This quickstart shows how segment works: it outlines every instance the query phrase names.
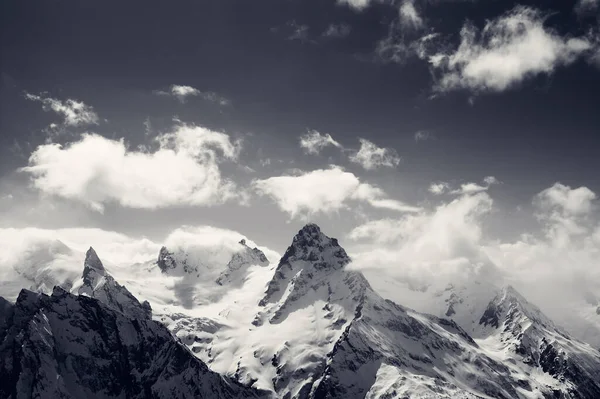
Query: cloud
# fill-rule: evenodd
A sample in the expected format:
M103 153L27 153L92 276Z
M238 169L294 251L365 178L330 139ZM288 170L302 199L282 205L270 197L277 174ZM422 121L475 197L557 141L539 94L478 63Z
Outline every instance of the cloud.
M488 190L491 185L500 184L499 180L493 176L487 176L482 180L482 184L471 182L461 184L459 188L451 189L451 184L446 182L438 182L432 183L428 189L429 192L435 195L440 195L446 193L457 195L473 194L482 192Z
M368 7L372 0L337 0L337 4L347 5L352 8L358 11L360 11Z
M436 279L452 277L477 270L484 257L479 247L482 236L481 227L475 222L491 211L492 201L486 192L473 195L466 195L439 206L429 212L425 211L413 214L407 214L397 219L374 220L357 227L348 234L349 239L363 242L353 253L354 262L352 267L362 269L384 269L400 278L414 281L419 284Z
M487 192L467 193L435 207L399 217L368 221L354 228L348 235L349 243L346 248L353 259L352 268L372 272L383 279L391 279L417 287L431 288L432 292L451 283L460 284L472 281L490 281L497 285L512 284L529 299L560 324L596 345L600 345L600 321L589 324L585 320L586 305L594 315L596 309L586 302L585 294L592 293L598 300L600 289L600 222L596 206L597 194L585 187L573 188L557 183L532 197L533 212L539 221L539 229L528 230L510 240L494 238L487 228L488 217L493 213L498 217L503 217L502 210L495 208L492 198ZM418 309L419 303L405 303Z
M5 298L15 300L23 287L50 293L55 285L59 284L68 287L81 277L86 250L92 245L109 271L120 283L124 284L135 293L141 290L147 295L169 296L175 282L161 273L152 274L149 269L138 264L156 260L161 246L166 245L170 250L179 254L186 253L188 260L212 270L223 271L233 254L242 248L238 243L242 238L246 239L248 245L252 247L257 246L251 239L236 231L208 226L183 226L170 232L164 242L158 243L143 237L133 237L115 232L92 228L43 229L39 228L0 228L0 291ZM265 247L259 247L271 262L276 262L281 255ZM145 290L139 286L152 286L148 281L156 277L155 286Z
M217 272L217 276L221 272L230 260L234 253L238 252L243 248L239 245L240 239L245 239L247 245L253 248L258 245L245 235L233 230L204 225L206 226L183 226L171 232L166 238L164 244L171 252L180 253L184 253L187 261L194 265L203 265L204 268ZM258 247L263 250L270 262L277 262L280 256L279 254L265 247Z
M307 42L309 39L308 35L309 33L309 26L304 24L299 24L295 21L292 20L287 23L287 25L292 31L288 38L286 39L291 40L297 40L303 42Z
M401 159L395 150L390 148L382 148L367 140L362 138L359 138L361 146L358 152L350 156L350 161L359 164L364 168L368 170L376 169L382 167L395 167L399 164Z
M387 198L384 191L367 183L363 183L353 174L333 165L330 169L321 169L298 174L273 177L263 180L254 180L253 185L254 189L261 195L271 197L277 204L281 210L289 214L291 218L311 216L319 213L330 214L349 208L349 203L357 201L367 203L374 207L404 212L418 211L418 208L406 205L399 201Z
M589 234L591 229L588 217L593 208L594 202L597 198L595 193L586 187L581 187L574 189L560 183L556 183L551 187L547 188L534 197L534 205L538 211L536 215L544 227L545 234L555 247L562 248L569 245L574 236Z
M435 195L440 195L447 191L449 188L449 183L443 182L440 182L436 183L432 183L428 189L429 192Z
M551 74L560 66L569 65L591 50L592 45L587 38L574 38L562 37L557 33L544 25L545 17L542 13L532 8L517 6L511 11L493 20L488 21L480 33L471 23L465 24L461 31L461 42L456 51L449 53L437 53L429 57L429 62L439 75L434 88L438 93L461 89L477 92L493 91L500 92L512 88L527 79L542 74Z
M343 148L341 144L333 139L330 134L322 134L315 130L309 130L308 132L300 137L300 146L309 154L317 155L325 148L329 146L333 146L339 148Z
M231 105L231 101L213 92L207 92L201 91L193 87L184 85L171 85L168 91L164 91L160 90L155 92L156 94L161 95L171 96L176 98L182 103L186 102L188 97L199 97L207 101L212 102L224 106Z
M350 34L351 30L350 26L346 24L330 24L324 32L323 32L322 36L330 38L342 38L346 37Z
M415 133L414 138L416 142L429 140L430 139L433 137L429 131L424 130L420 130Z
M43 193L81 202L98 211L102 212L106 203L113 203L132 208L154 209L175 206L209 206L222 203L236 196L235 185L221 176L219 165L223 160L236 161L240 144L231 142L229 135L193 125L179 124L171 132L160 135L155 139L159 149L153 152L128 149L123 140L111 140L95 134L84 134L79 141L64 146L53 144L40 145L30 156L29 165L21 170L31 175L32 185Z
M575 6L575 12L580 15L585 15L591 13L592 13L597 9L598 9L600 2L600 0L578 0L578 1Z
M401 22L404 27L408 27L413 29L417 29L423 27L424 23L422 18L418 12L415 6L415 0L404 0L401 4L399 8L399 17Z
M98 125L99 121L98 116L92 107L80 101L72 99L68 99L64 101L41 95L36 95L28 93L25 93L25 98L32 101L36 101L42 103L44 111L52 111L62 116L63 118L63 125L68 126ZM50 126L54 128L58 126Z

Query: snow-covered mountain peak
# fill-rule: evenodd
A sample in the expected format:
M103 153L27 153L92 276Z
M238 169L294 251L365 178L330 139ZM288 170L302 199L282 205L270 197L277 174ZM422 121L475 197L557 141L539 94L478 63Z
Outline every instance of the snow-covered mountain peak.
M553 331L558 331L558 329L552 321L546 316L542 312L539 308L528 301L515 289L512 286L508 285L503 287L497 295L491 300L479 321L479 324L496 328L500 327L503 321L510 319L514 321L519 317L522 322L527 319L529 323L534 323L541 327L549 329Z
M283 301L282 307L286 306L285 303L296 300L310 291L317 291L317 287L327 287L325 299L333 293L332 286L338 283L349 275L357 275L363 285L368 286L366 279L359 273L345 271L344 267L350 262L350 258L335 238L331 238L322 233L318 225L310 223L303 227L296 235L277 266L275 273L260 304L262 306L274 302Z
M245 239L241 239L239 243L241 247L239 251L234 253L226 268L219 276L216 280L216 284L223 285L230 283L236 283L236 285L241 285L245 276L248 267L252 265L258 265L264 267L269 266L270 262L262 251L256 247L252 248L248 246Z

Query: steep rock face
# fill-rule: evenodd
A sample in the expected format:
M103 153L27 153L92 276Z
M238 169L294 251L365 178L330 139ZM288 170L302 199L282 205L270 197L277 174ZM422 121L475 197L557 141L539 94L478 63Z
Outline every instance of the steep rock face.
M188 398L192 397L205 398L219 397L228 398L245 398L256 397L264 393L238 385L212 372L183 346L175 340L165 327L156 322L146 319L132 319L96 300L85 296L75 296L57 287L50 296L23 290L19 296L6 327L0 334L0 398Z
M86 254L82 279L82 285L74 288L79 295L85 295L97 299L108 306L123 313L129 317L136 318L152 318L152 311L150 305L147 301L141 303L123 286L118 283L105 269L94 249L90 247Z

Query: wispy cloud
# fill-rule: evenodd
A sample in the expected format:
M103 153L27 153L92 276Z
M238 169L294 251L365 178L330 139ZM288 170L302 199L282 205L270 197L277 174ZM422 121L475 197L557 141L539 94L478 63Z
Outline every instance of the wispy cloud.
M287 23L287 26L291 29L291 33L287 37L288 40L296 40L302 42L309 42L309 26L304 24L299 24L293 20Z
M401 159L396 150L389 148L385 148L379 147L370 141L363 138L359 139L361 145L358 151L350 156L350 161L361 165L364 169L371 170L383 167L395 167L400 164Z
M349 35L351 31L351 27L349 25L345 24L330 24L327 28L323 33L322 36L330 38L343 38Z
M315 130L310 130L300 137L300 146L309 154L317 155L325 148L329 146L333 146L341 149L343 147L340 143L333 139L331 135L326 133L323 134Z
M25 99L42 103L43 107L45 111L52 111L62 116L63 120L62 124L66 126L73 126L96 125L100 122L98 116L92 107L80 101L73 99L67 99L63 101L44 95L45 94L36 95L29 93L25 93Z
M433 138L433 136L430 131L424 130L419 130L414 134L414 138L416 142L425 141Z
M452 189L452 185L447 182L438 182L432 183L428 189L429 192L435 195L441 195L446 193L456 195L465 195L474 194L486 191L493 185L500 184L500 181L496 177L492 176L487 176L482 180L481 184L472 182L462 183L458 188Z
M207 101L212 102L218 104L222 106L226 106L231 104L230 100L223 97L216 93L208 91L201 91L191 86L181 85L171 85L167 91L161 90L154 91L159 95L171 96L177 99L182 103L185 103L189 97L199 97Z

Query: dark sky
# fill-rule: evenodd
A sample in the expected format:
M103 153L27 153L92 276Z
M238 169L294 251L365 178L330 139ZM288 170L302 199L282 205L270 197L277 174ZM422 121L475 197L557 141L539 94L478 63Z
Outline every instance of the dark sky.
M307 170L327 166L331 159L303 157L298 147L298 136L311 129L329 133L344 146L358 147L357 137L365 137L383 147L395 148L403 159L398 168L377 173L365 172L364 178L374 181L406 202L418 202L432 181L479 181L490 174L505 183L498 195L508 207L528 203L533 195L557 181L576 187L582 184L597 192L600 188L597 175L600 168L600 70L584 55L544 73L531 73L515 86L499 92L478 92L467 89L452 90L432 98L436 73L426 60L410 54L397 63L376 56L377 43L385 38L398 17L398 7L385 3L373 4L361 11L327 0L229 1L127 1L5 0L0 11L0 178L14 183L16 169L26 165L29 154L45 141L44 127L56 119L55 113L43 111L39 103L24 99L25 92L61 99L74 98L91 105L103 121L92 129L108 138L123 138L136 145L144 141L144 121L149 120L155 129L167 129L173 117L237 136L252 135L241 158L254 169L261 155L285 161L285 168L297 167ZM426 25L418 32L400 29L396 33L409 41L432 31L442 34L445 48L457 48L460 30L467 20L479 27L514 7L513 1L436 1L415 2ZM524 1L519 4L539 8L547 15L546 24L562 37L582 37L598 29L597 11L582 15L574 11L575 1ZM213 92L232 101L226 108L207 101L179 102L154 93L173 84L188 85L205 92ZM322 36L330 24L345 24L351 29L347 37L333 38ZM122 210L82 219L109 228ZM417 131L428 131L431 139L416 143L414 137ZM305 26L304 37L290 40L297 26ZM261 179L272 175L276 170L257 170ZM91 128L78 126L73 135Z

